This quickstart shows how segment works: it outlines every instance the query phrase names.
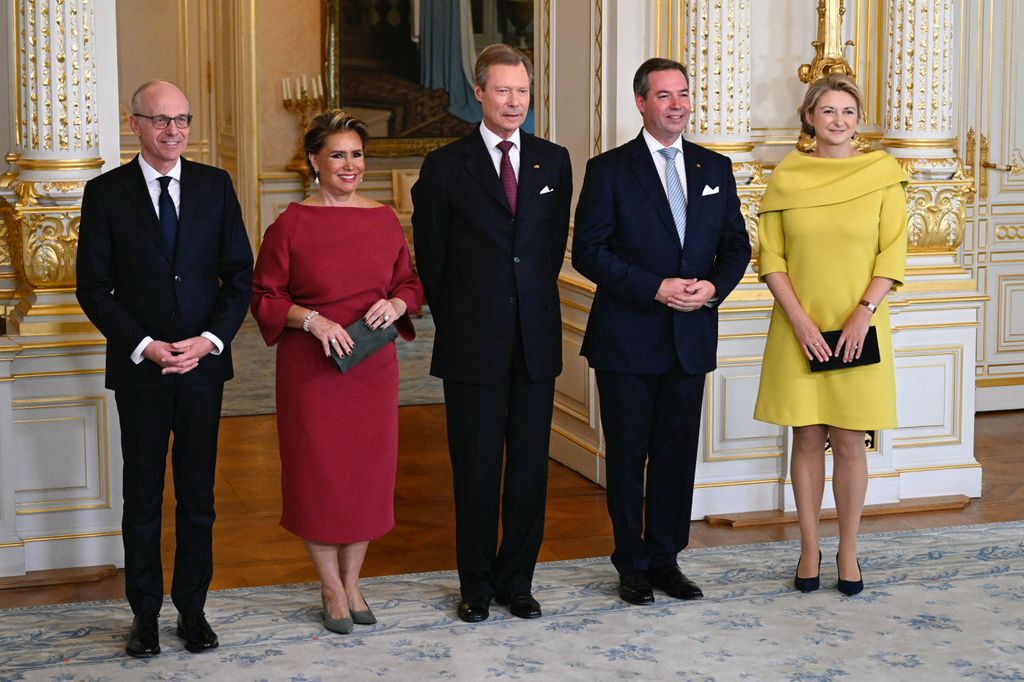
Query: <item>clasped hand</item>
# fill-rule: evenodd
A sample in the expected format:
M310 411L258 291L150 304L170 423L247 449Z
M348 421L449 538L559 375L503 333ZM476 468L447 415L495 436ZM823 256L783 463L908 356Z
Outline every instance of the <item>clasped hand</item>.
M343 326L322 315L317 315L310 320L309 330L322 344L326 356L330 357L330 346L332 345L342 354L351 355L355 344L351 337ZM389 299L381 299L375 302L363 316L364 323L371 329L386 328L395 322L406 310L406 303L399 298Z
M710 281L693 278L666 278L662 282L656 295L656 300L674 310L682 312L691 312L699 309L715 296L716 288Z
M823 362L834 356L842 356L843 363L848 363L853 359L861 357L863 343L869 327L871 314L864 306L858 306L845 322L835 349L829 348L818 327L810 317L806 316L793 324L794 333L807 359Z
M215 347L212 341L202 336L198 336L171 343L155 340L151 341L142 352L143 357L160 366L162 374L184 374L196 368L200 360L211 352Z

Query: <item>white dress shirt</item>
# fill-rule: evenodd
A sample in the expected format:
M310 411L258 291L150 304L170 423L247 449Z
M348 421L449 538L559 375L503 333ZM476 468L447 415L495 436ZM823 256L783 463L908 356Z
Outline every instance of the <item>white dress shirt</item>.
M658 176L667 196L666 173L667 159L658 151L667 147L657 140L644 128L642 132L643 137L652 155L653 160L658 172ZM679 136L671 146L677 148L679 151L675 158L675 163L682 186L683 191L688 200L687 182L682 143L682 136Z
M652 155L652 158L657 169L659 178L667 197L667 184L666 171L668 160L658 151L666 147L657 140L644 127L642 134ZM688 199L687 180L682 143L682 136L679 136L671 146L677 148L679 152L674 159L684 195ZM716 294L703 305L711 309L718 300Z
M489 130L481 121L480 131L486 146L489 152L497 174L500 179L500 166L502 155L502 151L496 147L504 139ZM509 151L509 157L517 182L519 173L520 163L520 131L518 127L508 139L513 145Z
M161 174L143 159L141 154L137 157L153 204L155 213L159 218L159 198L161 191L159 180ZM180 217L180 200L181 190L180 186L181 162L180 157L166 175L173 179L168 186L168 192L174 204L176 213ZM153 340L151 336L146 336L138 345L130 356L133 363L137 365L143 361L143 351ZM211 341L215 347L210 354L219 355L223 350L224 346L222 341L215 335L205 330L201 335Z

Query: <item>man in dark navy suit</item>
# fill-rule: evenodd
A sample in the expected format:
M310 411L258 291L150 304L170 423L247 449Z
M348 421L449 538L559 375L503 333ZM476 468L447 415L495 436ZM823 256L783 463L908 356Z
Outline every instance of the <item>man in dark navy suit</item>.
M484 110L480 129L428 155L412 192L414 203L413 226L417 265L436 326L431 373L443 379L456 508L456 547L461 596L457 615L467 623L487 619L492 597L520 618L539 618L542 609L532 595L532 578L543 535L548 460L555 377L561 372L561 320L557 280L565 254L572 187L570 160L564 148L521 131L529 106L533 66L525 55L506 45L492 45L481 52L475 67L475 93ZM503 538L498 548L499 508Z
M592 159L588 164L574 224L573 266L598 285L581 350L596 371L606 448L607 500L616 544L611 559L620 576L619 594L624 601L640 604L654 602L654 586L677 599L702 598L702 590L678 569L677 554L687 546L705 375L716 367L718 306L740 281L751 255L729 158L683 140L691 109L688 76L681 63L652 58L639 67L633 82L635 98L644 126L636 139Z
M213 649L219 641L202 612L212 575L212 528L214 520L214 474L223 383L233 376L229 345L246 315L251 293L252 254L231 180L224 171L182 159L192 118L186 96L170 82L150 81L133 94L130 124L140 141L141 153L133 160L88 182L83 197L77 264L77 297L86 315L107 339L106 386L114 391L119 416L123 462L123 533L126 595L135 616L125 653L144 658L159 654L158 617L163 597L161 554L161 510L168 441L173 432L172 462L176 502L176 544L171 597L178 612L177 633L190 653Z

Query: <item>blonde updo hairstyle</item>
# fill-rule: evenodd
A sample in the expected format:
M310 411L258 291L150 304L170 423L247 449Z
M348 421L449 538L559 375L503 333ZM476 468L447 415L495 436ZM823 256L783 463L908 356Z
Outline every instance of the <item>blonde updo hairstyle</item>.
M360 137L364 150L369 138L366 125L360 120L350 116L344 111L340 109L335 109L319 114L314 117L304 135L303 146L306 153L306 163L313 177L317 177L317 173L309 158L310 154L315 155L319 153L325 145L328 137L334 134L344 132L354 132Z
M812 126L808 123L807 119L813 112L820 98L826 93L832 91L844 92L850 95L855 101L859 120L863 113L863 101L861 92L855 81L849 75L834 73L818 79L809 85L802 103L798 111L802 131L809 137L815 137L815 132Z

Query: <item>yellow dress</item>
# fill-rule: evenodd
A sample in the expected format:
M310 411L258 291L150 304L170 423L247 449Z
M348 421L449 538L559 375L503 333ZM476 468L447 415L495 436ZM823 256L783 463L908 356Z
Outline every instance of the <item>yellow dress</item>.
M773 272L787 272L801 305L822 331L840 329L857 306L873 276L885 277L902 284L905 269L907 208L904 186L908 178L896 161L885 152L877 151L842 159L818 158L793 151L773 171L759 209L759 278ZM876 328L881 359L878 364L812 373L787 317L777 301L773 310L765 349L754 417L761 421L790 426L825 424L848 429L880 429L896 427L895 383L887 296L870 320Z

